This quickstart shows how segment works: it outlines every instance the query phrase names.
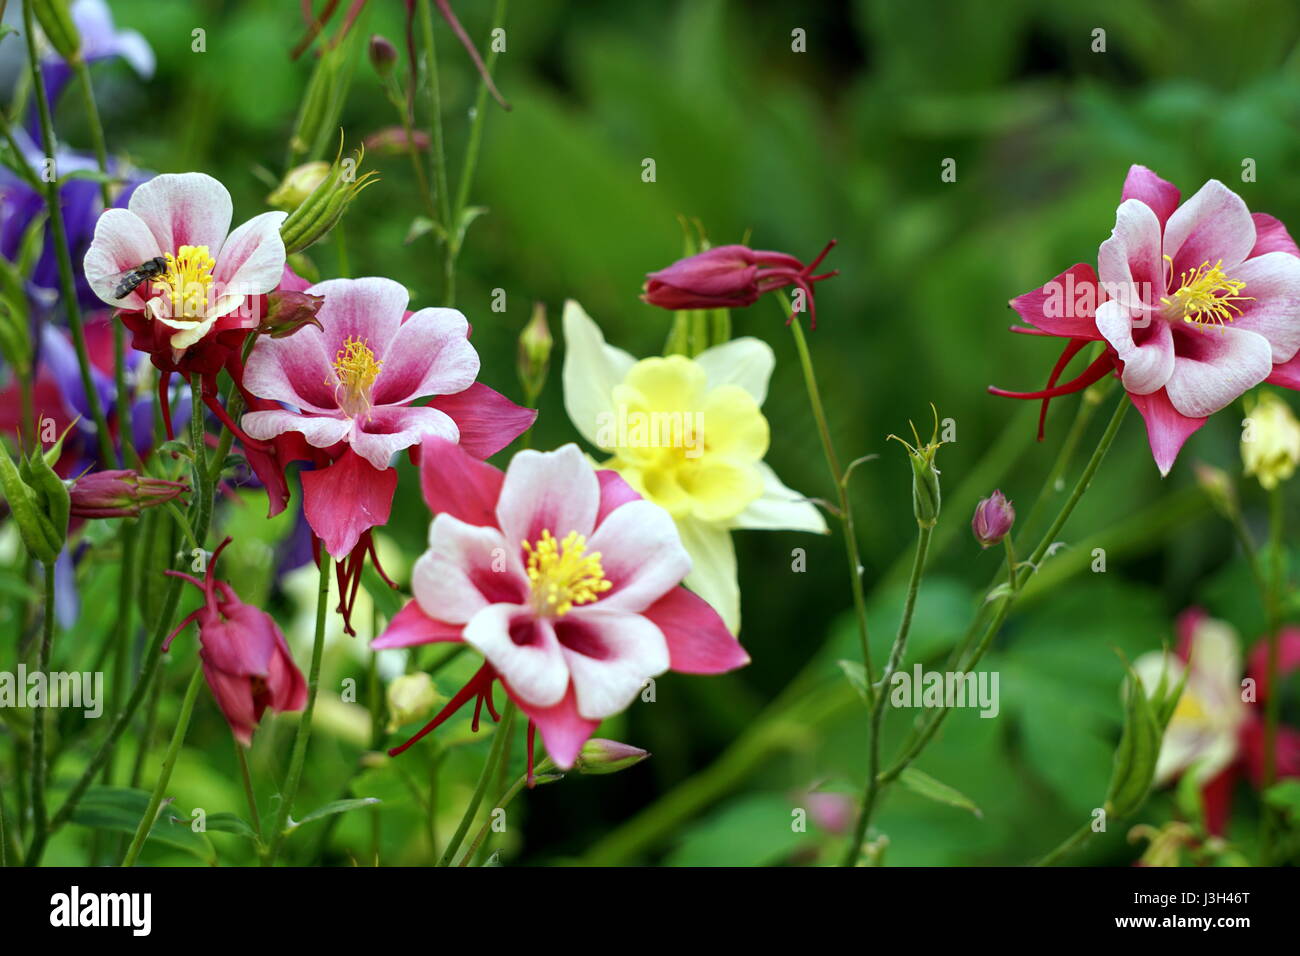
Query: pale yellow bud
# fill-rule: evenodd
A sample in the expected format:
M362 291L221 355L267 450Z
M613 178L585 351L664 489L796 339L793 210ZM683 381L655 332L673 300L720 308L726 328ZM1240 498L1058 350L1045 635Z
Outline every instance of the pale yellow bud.
M421 719L427 715L440 699L432 679L427 673L419 672L396 677L388 686L387 695L389 718L387 729L391 734L403 726Z
M1242 433L1241 451L1245 475L1256 477L1264 489L1270 490L1293 475L1300 460L1300 424L1286 402L1274 392L1261 392L1247 409L1248 417Z

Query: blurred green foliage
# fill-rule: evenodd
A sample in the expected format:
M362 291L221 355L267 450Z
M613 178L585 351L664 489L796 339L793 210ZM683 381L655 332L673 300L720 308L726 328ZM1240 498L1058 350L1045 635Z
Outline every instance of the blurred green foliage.
M472 200L490 210L469 229L455 303L470 317L486 383L515 397L514 340L538 300L557 318L564 298L578 298L615 344L641 355L661 349L671 317L637 300L643 274L676 259L682 244L678 215L700 219L715 243L741 240L808 258L833 236L840 277L821 285L813 352L840 455L881 454L853 478L868 583L886 582L871 604L879 662L899 610L896 563L913 541L906 460L884 437L929 418L928 402L957 422L957 442L942 451L948 533L923 592L910 660L939 661L962 633L977 591L998 569L964 532L971 503L992 487L955 491L1007 428L1032 429L1026 409L984 393L985 385L1039 388L1057 354L1049 341L1007 334L1007 301L1078 261L1095 261L1129 163L1147 164L1190 194L1207 178L1221 178L1256 208L1300 224L1300 10L1292 0L1106 0L1094 3L964 0L805 2L515 0L496 77L514 111L490 108ZM1119 536L1105 574L1091 574L1077 553L1055 589L1031 596L982 667L1002 674L999 719L956 712L918 766L973 799L983 818L895 788L878 819L889 864L1023 863L1050 848L1103 800L1118 729L1122 661L1171 640L1173 615L1193 602L1235 622L1252 641L1263 623L1228 530L1189 493L1177 514L1162 512L1201 458L1236 471L1237 415L1226 410L1191 440L1171 478L1160 481L1135 414L1064 537L1070 545L1110 528ZM866 717L833 662L856 656L840 542L801 534L738 534L750 669L722 679L663 677L655 704L639 704L601 731L652 750L655 758L617 777L565 779L519 801L527 825L506 835L512 858L535 864L575 858L718 757L807 662L844 701L827 720L772 751L681 823L626 856L631 861L754 864L821 858L826 836L791 832L791 810L808 787L853 792L865 768ZM264 209L311 66L287 55L302 33L296 4L273 0L234 3L113 0L119 25L142 30L158 55L157 77L143 86L120 64L95 67L111 148L153 171L205 170L231 188L238 222ZM424 816L412 793L427 784L433 744L346 782L365 746L324 732L314 738L300 810L350 794L383 798L381 823L366 809L314 824L291 842L330 838L330 862L416 862L427 857ZM419 205L406 157L368 153L382 177L350 210L342 236L351 275L383 274L407 283L419 305L441 301L441 260L432 236L403 243ZM767 300L732 316L737 332L770 341L779 359L766 411L773 429L769 460L789 485L816 497L831 491L779 306ZM210 706L203 706L173 780L178 806L244 813L228 733ZM440 20L436 24L452 177L457 176L478 79ZM1075 397L1055 404L1042 446L1025 440L1000 485L1027 512L1078 404ZM459 720L437 734L445 759L438 825L452 827L486 749ZM342 119L349 146L397 120L372 70L360 59ZM422 548L427 513L407 472L387 535L410 559ZM260 731L254 769L267 793L283 776L292 720L278 720ZM535 437L539 448L576 440L552 374ZM388 35L405 55L400 3L371 2L357 29ZM366 678L364 656L334 646L325 685ZM1129 862L1122 827L1093 843L1079 861ZM482 45L493 3L459 0L456 10ZM74 97L57 117L70 145L89 146ZM341 246L331 241L310 250L322 276L339 274ZM437 676L448 696L474 666L466 657ZM249 859L238 836L212 834L224 860ZM47 858L62 863L86 834L71 827ZM169 665L171 687L184 686L189 657ZM807 573L790 572L793 547L808 549ZM894 715L885 753L905 730L907 715ZM101 622L88 613L77 637L91 642ZM259 512L225 521L254 535ZM791 52L792 29L807 31L807 53ZM206 53L191 53L193 28L206 29ZM508 310L490 311L493 289L506 290ZM1261 522L1261 501L1247 493L1247 518ZM642 159L656 160L656 182L641 181ZM956 160L956 182L941 182L941 162ZM1257 182L1242 182L1243 160L1255 160ZM1163 796L1148 808L1152 820L1170 812ZM161 727L180 696L163 694ZM1105 53L1091 51L1096 28L1105 29ZM267 581L256 565L241 587Z

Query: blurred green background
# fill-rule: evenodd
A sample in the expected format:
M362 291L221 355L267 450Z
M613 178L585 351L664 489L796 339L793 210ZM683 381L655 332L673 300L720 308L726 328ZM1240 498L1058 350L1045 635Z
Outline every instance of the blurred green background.
M809 259L833 236L839 277L820 286L812 349L840 456L881 455L857 471L853 485L879 661L898 612L899 559L907 561L914 533L905 457L885 436L929 423L929 403L956 422L957 442L941 451L947 509L913 638L914 660L938 660L962 633L977 592L997 570L998 554L981 552L965 531L974 501L998 484L1027 513L1079 404L1076 396L1055 403L1043 445L1032 442L1034 408L985 394L986 385L1037 389L1058 353L1051 341L1008 334L1007 300L1094 256L1109 232L1128 165L1146 164L1190 194L1207 178L1221 178L1255 209L1300 224L1300 10L1292 0L1115 0L1091 3L967 0L804 2L514 0L496 76L514 111L490 107L472 200L489 210L468 232L455 302L471 320L487 383L519 400L513 344L535 301L545 302L557 337L563 300L579 299L613 343L641 356L661 350L672 317L637 300L643 276L681 254L679 215L699 219L715 244L741 240ZM1228 530L1200 501L1190 467L1198 459L1236 470L1240 415L1226 410L1190 440L1170 478L1160 480L1134 413L1040 582L982 667L1002 673L999 719L957 712L919 766L975 800L983 818L896 790L877 820L892 864L1020 863L1038 856L1070 832L1103 797L1118 725L1121 660L1170 641L1174 614L1196 602L1231 620L1252 643L1263 623ZM663 677L655 704L639 704L601 732L653 750L654 759L617 777L571 778L527 795L505 837L509 860L760 864L819 858L829 835L791 832L791 813L806 788L854 791L865 768L866 717L833 662L855 654L841 541L792 533L740 533L737 542L751 668L723 679ZM295 3L112 1L119 26L141 30L159 57L156 77L143 85L120 63L95 67L111 149L149 170L209 172L231 189L238 222L264 209L311 66L287 55L303 32ZM386 274L410 286L415 304L439 303L441 258L430 236L404 243L417 203L408 159L371 151L366 162L383 176L353 207L343 226L351 274ZM768 340L779 360L765 411L773 427L769 461L789 485L815 497L832 494L788 335L774 300L732 314L736 332ZM424 746L353 780L351 793L385 799L378 839L384 863L422 862L429 851L412 785L427 786L431 750ZM227 731L205 702L173 782L178 806L243 812ZM441 20L436 20L451 172L457 176L478 78ZM315 737L300 808L340 796L365 746L342 733ZM361 50L342 121L349 146L397 120ZM474 741L450 751L439 796L442 827L453 825L487 745ZM362 810L299 840L328 839L330 862L370 862L374 821ZM409 563L422 548L428 513L407 479L386 535ZM534 440L543 449L578 439L563 412L557 353ZM254 771L276 781L283 774L291 720L260 731ZM813 658L810 702L775 724L760 715ZM356 29L389 36L404 53L401 3L372 0ZM333 644L325 688L365 674L365 655ZM1119 827L1077 859L1124 864L1136 856ZM458 0L455 9L480 47L489 30L492 0ZM66 98L57 120L70 146L89 147L74 97ZM288 526L263 523L258 503L225 519L269 540ZM323 277L338 274L336 244L310 250ZM1252 804L1242 801L1234 834L1250 838ZM443 694L456 691L463 663L438 675ZM1106 573L1089 573L1092 546L1107 547ZM215 834L225 860L241 859L237 839ZM790 550L807 548L807 572L791 573ZM1262 501L1246 493L1249 521L1262 524ZM190 52L193 28L206 29L207 53ZM1109 401L1083 442L1086 454L1109 412ZM1156 821L1170 813L1161 796L1143 814ZM791 52L793 29L806 30L807 52ZM491 312L492 290L506 290L508 310ZM1243 159L1255 160L1258 181L1242 183ZM645 157L656 160L657 181L641 182ZM941 181L941 163L956 160L956 182ZM1095 28L1105 29L1106 53L1092 53ZM991 452L1006 468L976 472ZM463 721L438 734L468 740ZM293 596L276 594L277 608L292 614ZM85 832L59 837L67 853Z

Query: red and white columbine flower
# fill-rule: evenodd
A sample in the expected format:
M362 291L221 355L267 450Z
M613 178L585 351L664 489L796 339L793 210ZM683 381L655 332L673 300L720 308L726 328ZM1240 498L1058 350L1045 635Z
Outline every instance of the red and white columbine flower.
M1167 474L1185 440L1213 414L1262 381L1300 388L1300 251L1280 221L1262 213L1251 214L1242 199L1215 179L1180 206L1180 190L1144 167L1134 165L1126 178L1112 236L1100 245L1097 271L1081 262L1037 290L1013 299L1011 305L1032 328L1013 329L1070 339L1044 390L1022 394L991 388L993 394L1044 400L1044 416L1050 398L1080 390L1114 371L1145 419L1153 455L1162 474ZM1106 350L1075 380L1058 386L1057 380L1071 359L1092 341L1104 341Z
M429 438L421 451L421 480L425 499L434 514L428 549L413 568L413 597L371 646L378 650L441 641L468 643L486 658L482 668L429 724L392 754L406 749L475 697L495 714L490 697L495 679L528 717L530 766L533 729L539 728L551 759L568 769L601 721L627 708L648 679L669 670L700 674L722 673L746 664L750 658L707 602L679 586L691 563L668 513L639 497L614 471L595 471L575 444L547 453L524 451L515 456L504 474L444 439Z
M309 458L317 467L301 474L305 514L315 534L334 558L353 557L340 572L346 609L366 552L373 556L369 529L387 523L398 474L389 466L394 455L432 435L458 442L470 453L483 459L500 450L530 426L536 415L476 381L480 358L468 340L469 326L464 316L454 309L430 308L407 314L407 289L390 279L372 278L328 280L306 290L325 299L316 317L321 327L305 326L286 339L260 337L247 359L241 385L262 404L281 403L243 414L240 427L252 438L267 442L290 434L303 438L296 456ZM432 396L427 405L414 402Z
M137 187L125 209L107 209L100 217L83 265L90 287L104 302L126 313L142 313L147 319L173 330L167 338L172 349L181 353L216 330L254 327L258 319L239 312L248 298L275 290L282 277L286 256L279 229L287 214L274 211L255 216L231 232L232 204L230 194L222 184L204 173L162 174ZM121 274L156 258L165 258L167 268L120 299L113 295Z

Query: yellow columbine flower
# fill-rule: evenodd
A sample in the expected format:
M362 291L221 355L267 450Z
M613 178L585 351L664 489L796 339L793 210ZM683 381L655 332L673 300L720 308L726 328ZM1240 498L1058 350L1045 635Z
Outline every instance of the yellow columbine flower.
M1263 488L1270 490L1293 475L1300 460L1300 425L1287 403L1274 392L1260 392L1254 403L1247 406L1248 426L1242 431L1241 452L1245 475L1255 475Z
M566 409L577 430L607 458L603 466L617 471L639 494L671 513L694 567L684 583L711 603L734 633L739 630L740 612L732 529L782 529L826 533L825 521L814 505L784 485L763 461L769 445L769 426L761 411L775 359L770 347L755 338L740 338L705 351L694 358L677 355L640 360L606 343L600 330L575 301L566 302L563 319L566 348L563 376Z

